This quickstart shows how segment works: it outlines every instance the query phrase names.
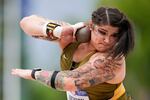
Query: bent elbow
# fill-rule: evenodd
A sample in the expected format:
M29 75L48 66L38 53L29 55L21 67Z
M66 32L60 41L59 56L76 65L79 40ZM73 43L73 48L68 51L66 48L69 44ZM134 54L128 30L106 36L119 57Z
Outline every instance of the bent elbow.
M35 30L37 30L34 25L34 20L36 19L36 15L30 15L32 16L28 16L21 19L20 23L19 23L21 28L27 35L31 35L35 33Z
M25 18L21 19L20 23L19 23L21 28L23 29L26 23L27 17L23 17Z
M28 22L29 22L34 18L36 18L36 15L30 15L32 16L27 16L22 18L20 22L20 23L21 28L25 27L24 26L28 24Z
M21 25L19 26L22 26L24 22L25 18L26 17L22 18L19 24Z
M22 18L19 24L22 30L28 35L30 34L25 30L27 30L27 26L28 22L27 21L28 17L24 17L23 20Z

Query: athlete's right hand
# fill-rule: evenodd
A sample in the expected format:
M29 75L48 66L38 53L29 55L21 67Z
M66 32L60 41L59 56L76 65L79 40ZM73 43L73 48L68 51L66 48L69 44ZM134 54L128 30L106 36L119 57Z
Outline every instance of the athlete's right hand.
M31 74L32 70L28 69L12 69L11 71L11 75L20 77L26 79L33 80L33 77L32 79Z

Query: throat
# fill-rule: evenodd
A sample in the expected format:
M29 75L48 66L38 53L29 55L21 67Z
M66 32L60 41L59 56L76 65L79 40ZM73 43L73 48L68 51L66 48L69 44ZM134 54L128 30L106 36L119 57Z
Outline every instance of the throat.
M79 62L86 58L90 53L95 52L95 48L94 50L92 47L91 48L89 44L83 44L79 45L79 46L76 51L75 51L73 55L73 60L72 58L73 61L78 63Z

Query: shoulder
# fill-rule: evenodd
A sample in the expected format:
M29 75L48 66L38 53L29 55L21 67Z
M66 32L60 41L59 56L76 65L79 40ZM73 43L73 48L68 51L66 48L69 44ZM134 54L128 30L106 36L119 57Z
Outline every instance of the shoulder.
M101 66L105 67L108 66L106 67L110 66L114 68L115 68L119 69L121 66L125 66L125 57L123 56L117 58L107 57L107 55L103 53L98 52L96 53L90 57L89 62L94 66L100 67Z

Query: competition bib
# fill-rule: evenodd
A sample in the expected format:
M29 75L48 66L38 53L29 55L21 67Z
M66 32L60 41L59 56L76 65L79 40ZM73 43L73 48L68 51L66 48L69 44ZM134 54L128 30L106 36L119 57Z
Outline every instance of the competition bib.
M89 100L89 98L86 92L85 91L81 91L71 92L68 91L66 92L67 96L67 100Z

